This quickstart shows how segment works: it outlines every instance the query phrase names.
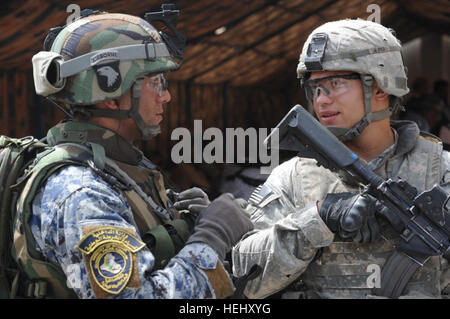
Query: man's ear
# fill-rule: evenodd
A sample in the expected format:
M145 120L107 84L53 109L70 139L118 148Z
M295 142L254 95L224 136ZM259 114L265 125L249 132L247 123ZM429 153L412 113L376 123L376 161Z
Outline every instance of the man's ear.
M378 84L375 80L373 86L372 91L372 95L376 98L374 99L380 100L389 99L389 94L384 92L378 85Z
M109 100L103 101L99 103L100 108L112 110L118 110L119 108L117 101L117 100L113 99L115 100Z

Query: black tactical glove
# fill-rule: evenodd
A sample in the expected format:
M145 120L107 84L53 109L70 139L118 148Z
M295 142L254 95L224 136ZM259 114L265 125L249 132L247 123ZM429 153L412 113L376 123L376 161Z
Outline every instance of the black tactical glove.
M188 210L197 217L201 210L207 207L210 203L209 199L207 195L204 191L197 187L194 187L178 193L177 193L170 189L166 190L166 193L173 203L173 205L178 211L184 210Z
M215 199L208 207L201 211L197 218L193 233L188 239L186 244L198 242L206 243L214 249L218 254L222 262L227 252L237 243L244 234L253 229L253 225L249 218L249 214L242 208L241 203L236 200L232 194L226 193Z
M380 229L377 221L375 217L377 200L372 196L368 194L337 193L335 194L327 194L320 208L319 214L331 231L338 234L341 238L352 238L354 242L366 243L373 242L378 238Z

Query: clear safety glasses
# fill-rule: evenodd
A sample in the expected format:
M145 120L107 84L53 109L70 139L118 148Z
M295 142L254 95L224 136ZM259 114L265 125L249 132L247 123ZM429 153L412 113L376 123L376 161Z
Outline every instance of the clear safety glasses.
M165 76L165 74L161 73L149 77L150 79L147 84L148 87L154 89L158 95L160 98L163 94L168 88L168 82Z
M347 75L336 75L310 80L305 81L303 85L305 89L306 94L306 98L311 102L318 98L322 93L331 98L333 98L344 93L352 86L353 82L350 80L360 79L360 74L349 74Z

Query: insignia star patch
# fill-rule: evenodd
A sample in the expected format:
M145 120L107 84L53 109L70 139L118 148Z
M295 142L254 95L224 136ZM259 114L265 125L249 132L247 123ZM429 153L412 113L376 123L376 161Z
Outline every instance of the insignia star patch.
M145 244L128 231L117 227L96 227L83 236L77 248L86 256L86 264L96 295L102 295L97 287L101 288L105 292L111 294L119 294L128 284L133 276L138 274L133 274L135 253L144 247Z

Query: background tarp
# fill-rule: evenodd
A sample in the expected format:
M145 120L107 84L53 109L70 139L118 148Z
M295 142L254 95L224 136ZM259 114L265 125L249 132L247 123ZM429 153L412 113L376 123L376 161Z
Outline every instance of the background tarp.
M382 24L395 30L399 39L403 42L430 35L442 36L450 34L450 9L448 0L423 1L419 0L372 1L358 0L279 0L220 0L179 0L174 2L181 11L178 28L187 38L184 63L179 71L169 74L169 87L172 99L165 109L161 135L142 146L146 154L165 169L173 182L182 188L194 185L204 186L217 193L220 182L224 165L203 163L174 165L170 157L172 146L177 142L171 140L171 132L178 127L186 127L192 131L195 119L203 119L202 128L215 127L269 128L274 126L293 105L306 102L295 73L298 56L306 38L313 29L327 21L349 18L374 19L378 13ZM4 2L0 7L0 134L15 136L35 135L42 138L48 128L64 118L64 114L40 97L36 96L32 80L31 57L42 49L42 44L49 28L64 24L71 13L66 12L68 5L75 3L81 7L103 11L127 13L143 17L146 12L160 10L161 1L129 0L125 1L91 0L78 1L68 0L23 0Z

